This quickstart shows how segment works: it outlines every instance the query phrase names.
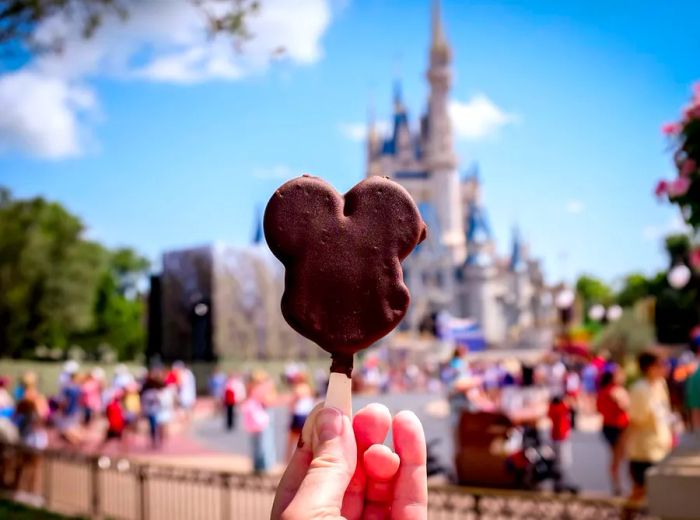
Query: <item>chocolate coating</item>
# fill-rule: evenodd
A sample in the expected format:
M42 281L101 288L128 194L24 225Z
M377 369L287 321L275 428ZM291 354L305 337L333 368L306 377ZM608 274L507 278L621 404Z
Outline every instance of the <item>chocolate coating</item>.
M409 291L403 281L401 262L426 235L426 226L408 192L396 182L376 176L363 180L342 197L329 183L317 177L303 176L287 182L274 193L267 206L264 218L264 229L267 242L272 252L286 266L285 288L281 304L283 316L291 327L333 355L332 371L349 373L352 368L352 355L389 333L405 315L410 300Z

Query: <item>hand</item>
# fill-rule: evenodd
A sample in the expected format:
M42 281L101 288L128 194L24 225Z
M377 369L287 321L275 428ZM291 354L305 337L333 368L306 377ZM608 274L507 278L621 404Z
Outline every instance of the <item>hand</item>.
M393 419L385 406L373 403L359 411L352 422L337 409L317 407L309 417L311 433L301 438L310 438L310 442L300 445L295 452L279 484L271 514L272 520L304 520L318 518L357 520L393 518L411 520L423 520L427 518L427 492L426 447L423 429L417 417L410 411L399 412ZM391 426L393 433L395 453L382 444Z

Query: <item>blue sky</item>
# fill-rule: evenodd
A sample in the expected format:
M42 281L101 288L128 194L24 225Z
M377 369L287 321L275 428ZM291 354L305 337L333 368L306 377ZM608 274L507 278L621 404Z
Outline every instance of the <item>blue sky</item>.
M263 205L284 177L306 172L325 177L343 192L362 178L365 146L357 138L372 98L380 121L390 116L392 83L398 75L411 116L415 119L425 108L429 1L302 0L286 2L264 1L280 15L262 25L241 57L215 41L209 48L188 11L135 13L133 27L114 27L92 43L77 41L65 56L34 60L21 69L0 76L0 174L0 182L19 196L43 195L60 201L83 218L92 236L110 245L132 245L156 261L163 250L215 241L243 244L251 239L255 205ZM551 281L586 271L613 280L629 271L651 272L665 265L660 245L663 234L680 226L674 210L657 202L651 194L656 180L673 174L660 126L677 115L690 96L691 83L700 78L700 43L694 23L700 16L700 3L689 1L454 1L443 1L443 16L454 55L453 99L465 114L478 113L477 121L461 126L457 147L464 170L473 162L479 162L486 205L501 253L508 252L512 225L517 224L535 256L541 257ZM271 50L281 43L287 50L286 58L270 60ZM148 23L159 20L157 35Z

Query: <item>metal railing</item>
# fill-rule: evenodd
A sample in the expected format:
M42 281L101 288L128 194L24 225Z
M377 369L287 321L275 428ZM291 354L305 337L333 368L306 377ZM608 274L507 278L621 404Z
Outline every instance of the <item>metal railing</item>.
M82 454L69 451L49 450L38 452L14 445L0 444L0 488L17 496L32 497L34 503L48 510L67 515L118 520L189 520L193 519L252 520L269 518L278 477L139 463L126 459ZM430 519L460 519L491 520L511 518L541 520L558 519L625 520L650 520L638 509L615 499L596 499L552 494L445 486L432 486L429 493Z

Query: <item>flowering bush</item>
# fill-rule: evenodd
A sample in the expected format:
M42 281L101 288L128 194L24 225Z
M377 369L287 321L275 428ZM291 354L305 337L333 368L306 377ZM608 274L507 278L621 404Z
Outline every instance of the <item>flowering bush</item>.
M700 230L700 82L693 87L693 96L690 103L684 110L680 121L663 125L662 132L671 140L674 160L679 175L671 181L663 180L659 181L655 190L656 197L665 198L678 205L684 218L696 231Z

